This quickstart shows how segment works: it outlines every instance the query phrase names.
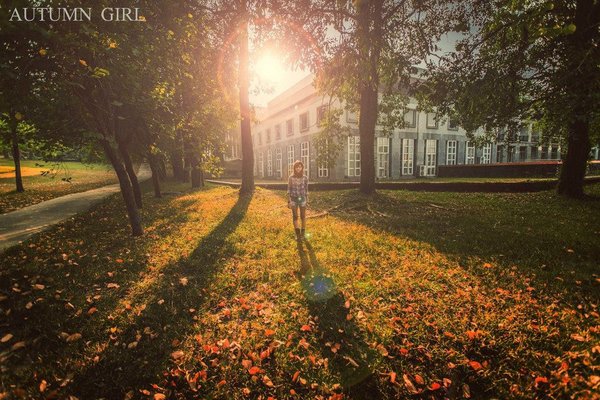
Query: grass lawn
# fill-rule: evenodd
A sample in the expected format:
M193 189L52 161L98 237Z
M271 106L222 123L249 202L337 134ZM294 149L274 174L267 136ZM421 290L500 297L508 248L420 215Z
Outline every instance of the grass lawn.
M577 202L558 198L551 191L528 194L480 194L383 191L370 197L350 191L312 193L307 241L296 243L283 193L258 188L252 197L239 198L235 189L210 185L201 191L188 191L183 185L169 184L164 190L182 193L154 200L146 183L145 207L142 213L147 234L139 238L131 238L120 195L0 256L0 398L30 397L127 399L132 398L338 399L457 398L594 398L598 395L600 348L599 282L600 184L586 187L595 198Z
M396 182L403 183L461 183L516 183L540 181L547 181L556 180L557 178L538 177L502 178L495 178L491 177L485 178L452 177L421 177L417 178L395 179L382 179L377 182L386 183ZM261 179L255 178L255 183L287 183L287 179L280 180L278 179ZM237 178L210 178L213 180L237 183L241 183L241 179ZM355 183L359 183L357 180Z
M77 162L46 163L42 161L28 160L22 161L23 184L26 192L20 193L15 192L14 164L12 160L6 159L0 159L0 213L4 213L68 194L84 191L110 184L117 183L117 179L113 170L109 165L101 164L85 164ZM42 175L43 171L51 171L47 175Z

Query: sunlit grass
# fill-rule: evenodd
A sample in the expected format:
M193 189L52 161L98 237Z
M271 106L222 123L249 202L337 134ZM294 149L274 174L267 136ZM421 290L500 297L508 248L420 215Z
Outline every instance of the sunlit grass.
M76 162L48 163L42 161L22 160L22 173L25 192L19 194L15 190L14 165L12 160L0 159L0 213L6 213L24 207L69 194L88 190L117 182L116 176L111 167L105 164L88 164ZM46 175L41 175L46 171Z
M143 214L146 236L131 239L119 196L2 256L0 337L14 335L1 345L2 391L38 396L44 380L44 395L117 398L164 394L168 397L231 398L340 398L471 397L488 398L593 397L598 353L598 248L596 239L600 204L597 200L573 201L557 198L551 191L534 194L466 194L383 191L374 196L362 196L353 191L312 193L307 231L311 239L297 244L283 193L258 189L252 197L240 198L234 189L214 186L191 192L181 184L169 184L168 191L185 193L154 200L147 192ZM600 194L600 184L589 188L596 197Z

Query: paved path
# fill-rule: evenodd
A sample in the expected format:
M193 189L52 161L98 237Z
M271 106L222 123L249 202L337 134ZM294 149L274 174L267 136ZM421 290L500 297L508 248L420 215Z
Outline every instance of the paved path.
M70 194L7 213L0 215L0 252L27 239L27 238L79 213L85 211L111 194L119 192L119 183L83 192ZM137 176L140 182L147 180L152 176L148 164L142 164Z

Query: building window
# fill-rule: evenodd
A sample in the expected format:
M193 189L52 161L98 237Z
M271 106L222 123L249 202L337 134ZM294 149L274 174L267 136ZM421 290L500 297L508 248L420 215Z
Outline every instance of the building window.
M426 123L426 127L429 129L438 129L439 126L436 113L427 113Z
M276 140L280 140L281 138L281 124L277 124L275 127L275 138Z
M262 178L264 178L265 174L264 173L264 163L263 152L260 152L259 155L259 176Z
M507 162L514 162L515 156L515 146L513 146L509 145L507 149Z
M270 143L271 141L271 133L270 129L267 129L266 132L266 143Z
M404 115L405 127L408 128L415 128L416 126L416 110L406 110Z
M377 178L387 178L389 169L389 138L385 137L377 137Z
M257 137L258 135L258 144L261 145L262 145L262 132L258 132Z
M292 175L293 173L293 165L295 161L294 150L294 146L293 144L287 146L287 158L288 172L288 176Z
M527 159L527 146L520 146L519 151L519 161L526 161Z
M496 162L500 163L504 161L504 146L502 145L497 145L497 149L496 154L497 152L496 161Z
M304 112L306 113L301 114L299 118L300 132L303 132L308 130L309 128L309 116L308 112Z
M540 148L536 146L532 146L534 147L531 147L531 160L538 160L539 158L538 149Z
M287 136L289 136L293 135L293 119L290 119L286 121L286 124Z
M437 140L426 140L425 147L425 176L435 176L436 172L437 156Z
M304 172L307 177L310 177L309 172L309 166L310 168L309 162L310 158L309 157L309 142L307 141L301 143L301 148L300 146L301 152L301 160L304 165Z
M457 160L457 141L455 140L448 140L447 142L446 157L446 165L455 165Z
M282 177L282 152L281 148L277 148L276 151L276 162L275 166L276 170L276 175L280 180Z
M526 126L521 126L519 132L519 141L524 142L529 142L529 126L525 125Z
M317 123L320 127L321 123L325 117L328 107L327 105L322 105L317 108Z
M351 177L354 176L360 176L361 172L360 153L360 136L348 136L348 158L347 175Z
M458 123L455 118L451 117L449 117L447 128L449 130L458 130Z
M258 159L258 155L255 151L254 156L254 175L257 176L258 174L259 166Z
M473 142L469 141L466 142L465 160L465 164L475 164L475 146Z
M273 175L272 151L273 150L269 149L267 151L267 175L268 177L272 177Z
M358 117L356 112L354 112L347 110L346 113L346 121L349 123L357 123L358 121Z
M550 159L553 160L557 160L559 159L558 152L558 147L556 146L551 146L550 149Z
M413 175L414 173L413 164L414 166L414 139L402 139L402 175Z
M321 178L325 177L329 177L329 170L326 164L319 164L318 169L318 177ZM328 152L328 141L326 138L322 148L323 152Z
M484 164L490 164L491 162L492 143L485 143L483 146L482 150L482 154L481 163Z
M540 146L540 151L541 155L540 159L547 159L548 157L548 148L545 146Z

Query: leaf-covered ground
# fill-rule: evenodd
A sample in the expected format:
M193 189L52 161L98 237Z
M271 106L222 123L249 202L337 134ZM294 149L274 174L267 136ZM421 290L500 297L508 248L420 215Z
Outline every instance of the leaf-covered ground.
M12 160L0 159L0 214L8 212L68 194L84 191L111 184L117 183L116 175L110 166L103 164L86 164L75 162L49 163L28 160L22 162L23 185L26 191L18 194L15 190L14 165Z
M240 198L234 189L214 186L155 199L147 192L143 214L146 236L131 239L121 198L116 195L91 211L0 255L0 398L36 397L121 398L347 399L446 398L597 398L599 385L600 331L598 303L600 244L600 184L588 188L594 198L582 201L564 200L549 192L530 194L480 194L385 192L367 198L354 191L312 193L307 240L296 243L283 193L259 189L251 197ZM176 193L184 187L173 184L165 190Z

